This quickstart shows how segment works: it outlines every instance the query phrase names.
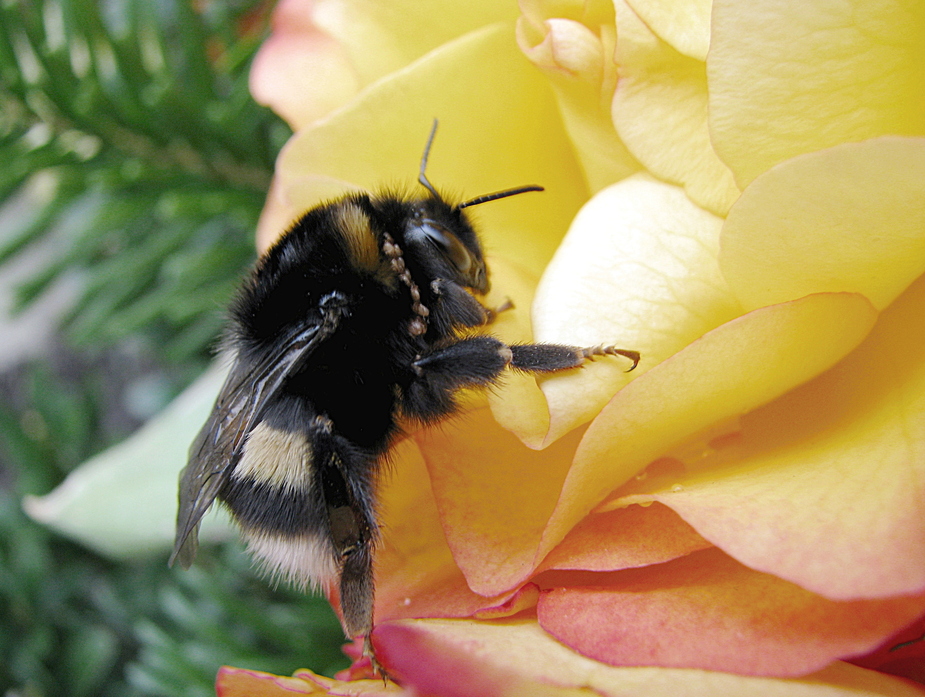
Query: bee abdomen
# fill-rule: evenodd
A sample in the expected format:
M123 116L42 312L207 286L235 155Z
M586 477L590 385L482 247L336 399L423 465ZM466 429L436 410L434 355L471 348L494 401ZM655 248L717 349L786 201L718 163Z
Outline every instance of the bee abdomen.
M326 526L326 511L322 492L314 484L314 453L309 434L270 426L265 422L255 427L249 435L241 459L221 492L221 497L240 526L250 552L269 573L300 586L317 586L334 580L339 572L338 557Z
M242 525L242 533L248 545L248 550L268 573L275 577L284 579L296 586L317 589L336 580L340 571L340 565L329 538L325 534L313 533L305 533L297 535L275 534Z

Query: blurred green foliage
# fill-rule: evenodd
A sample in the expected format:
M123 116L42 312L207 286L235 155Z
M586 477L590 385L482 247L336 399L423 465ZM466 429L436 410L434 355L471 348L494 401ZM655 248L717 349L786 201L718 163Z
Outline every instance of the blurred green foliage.
M43 249L33 273L16 287L15 306L24 308L65 276L78 279L74 296L48 359L32 359L0 375L0 692L9 696L210 695L217 667L225 663L287 674L302 666L328 673L343 665L340 628L325 601L272 587L256 576L236 545L204 551L201 562L189 572L166 569L165 557L123 565L103 559L31 522L20 510L23 495L47 493L83 460L127 435L139 423L126 407L125 392L134 382L155 374L165 387L165 400L203 369L222 322L222 310L253 254L253 232L272 173L274 157L290 133L284 123L250 99L247 82L249 63L266 32L269 3L252 0L5 0L0 7L0 271L16 266L31 251Z
M154 337L164 357L182 361L201 352L220 328L220 311L242 268L253 257L252 232L270 180L274 157L289 132L283 123L250 99L246 71L262 36L242 30L261 5L243 0L209 2L196 12L187 0L31 0L0 5L0 163L0 200L29 190L29 210L2 232L0 262L7 261L37 239L52 237L55 249L44 268L19 289L19 304L31 301L65 271L81 270L86 284L66 323L70 339L82 346L100 346L140 332Z

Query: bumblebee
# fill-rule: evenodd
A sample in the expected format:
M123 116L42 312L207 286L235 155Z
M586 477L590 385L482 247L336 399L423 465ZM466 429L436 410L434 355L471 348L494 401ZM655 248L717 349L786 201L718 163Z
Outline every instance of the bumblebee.
M376 484L391 446L400 435L400 423L433 424L457 412L459 389L491 386L509 368L536 374L573 369L595 355L620 355L638 364L639 352L609 347L582 348L551 344L508 345L477 330L491 323L497 313L477 300L489 289L488 271L479 241L465 208L542 188L529 186L501 191L456 204L441 196L426 178L426 164L437 126L435 120L422 157L418 180L425 191L421 196L354 193L309 210L259 260L231 306L227 342L232 366L209 418L195 440L180 479L176 541L171 559L189 567L196 552L199 521L217 498L227 506L239 526L251 553L270 573L304 586L338 585L344 630L348 638L365 635L367 653L372 657L374 551L377 543Z

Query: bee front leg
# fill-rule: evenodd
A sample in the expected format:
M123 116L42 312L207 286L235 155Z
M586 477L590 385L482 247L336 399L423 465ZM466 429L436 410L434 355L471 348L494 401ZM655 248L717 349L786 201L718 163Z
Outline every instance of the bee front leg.
M579 367L587 360L593 360L597 356L621 356L631 360L632 364L625 372L630 372L637 366L640 360L640 352L608 346L600 346L584 348L571 346L551 344L533 344L529 345L511 345L512 354L511 367L524 372L539 373L549 373Z
M579 367L587 360L606 355L622 356L632 361L631 371L638 364L640 357L638 352L609 346L588 348L549 344L508 345L490 336L477 336L456 341L418 357L413 363L414 379L404 393L402 407L405 415L426 422L434 421L453 412L456 405L454 395L460 388L492 385L507 367L528 373L550 373Z
M496 380L511 361L512 355L511 348L496 338L485 336L476 336L455 341L419 356L412 364L413 377L411 383L404 391L402 399L402 410L405 416L425 422L432 422L454 412L456 408L455 394L460 388L469 387L488 386Z

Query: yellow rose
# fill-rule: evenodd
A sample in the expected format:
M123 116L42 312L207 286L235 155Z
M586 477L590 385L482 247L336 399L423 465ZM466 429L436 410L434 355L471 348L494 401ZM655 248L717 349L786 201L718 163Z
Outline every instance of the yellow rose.
M303 210L352 188L371 189L412 181L431 119L442 121L428 174L438 188L468 197L520 184L542 183L547 191L478 209L497 294L516 303L492 328L501 338L589 345L612 343L642 351L643 361L632 375L608 359L540 382L517 374L464 416L402 442L381 491L384 540L377 567L376 654L400 683L426 694L695 694L758 691L764 694L922 694L922 687L843 662L920 635L908 628L925 613L925 123L925 5L915 0L748 0L521 1L520 14L504 3L396 3L329 0L303 5L287 2L255 73L254 90L287 75L285 95L266 98L299 129L281 155L259 238L264 248ZM298 100L329 81L306 70L292 76L273 42L304 23L350 80L300 107ZM910 657L921 656L922 641L899 647ZM355 683L355 694L384 688Z

